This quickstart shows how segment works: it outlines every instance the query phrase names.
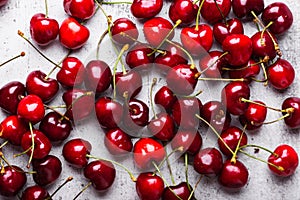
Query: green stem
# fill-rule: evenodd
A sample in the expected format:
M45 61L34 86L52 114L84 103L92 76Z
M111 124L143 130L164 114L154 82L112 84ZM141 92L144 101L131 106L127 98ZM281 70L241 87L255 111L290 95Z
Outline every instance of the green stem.
M236 163L237 154L241 143L241 141L244 135L245 130L247 126L247 124L246 124L243 129L242 133L238 141L238 143L236 147L233 155L232 156L231 161L232 163Z
M72 53L72 50L69 50L67 54L65 55L63 59L59 60L61 61L57 63L51 70L47 75L45 78L46 81L57 68L61 68L60 64Z
M191 191L190 185L189 184L188 169L188 162L189 158L187 153L185 153L185 158L184 156L185 160L185 176L187 185L189 190Z
M88 188L92 183L93 182L89 182L77 195L72 199L75 200Z
M212 67L219 61L220 61L220 59L227 55L229 52L224 52L223 54L219 56L220 57L213 62L213 63L208 66L203 70L199 73L203 74L204 73Z
M166 160L167 164L171 179L173 185L175 185L175 181L172 170L168 157Z
M200 6L199 6L196 18L196 23L195 30L198 31L199 30L199 26L200 12L202 8L205 1L206 0L202 0Z
M175 149L162 160L158 166L160 168L161 168L165 161L173 154L178 151L182 152L184 149L182 146L180 147L179 147Z
M12 58L11 58L8 60L0 64L0 68L1 67L10 62L20 57L24 57L25 56L25 52L21 52L20 54Z
M150 95L149 95L151 107L154 117L154 119L157 119L157 115L154 108L153 95L153 89L155 85L157 82L157 78L153 78L153 79L150 89Z
M105 37L108 33L108 29L106 30L105 31L101 36L98 42L96 50L96 59L99 60L99 55L100 45Z
M132 4L132 2L120 1L122 2L102 2L103 5L107 4L105 5L118 4Z
M222 17L224 21L226 26L228 26L228 24L226 18L223 13L216 0L214 0L215 3L218 10Z
M205 78L199 77L198 80L207 81L229 81L227 82L236 81L241 81L242 82L246 80L243 78L235 79L231 79L217 78Z
M48 18L48 4L47 0L45 0L45 18Z
M267 124L272 124L284 119L285 118L286 118L290 116L290 113L288 113L279 118L273 121L266 122L262 123L266 125Z
M51 197L49 197L45 200L51 200L54 195L63 187L69 182L73 180L73 176L72 178L71 176L67 178L64 182L64 183L59 186L50 196Z
M201 181L203 177L203 175L201 175L199 179L195 185L188 199L188 200L192 199L193 196L196 189Z
M278 155L276 154L272 151L264 147L258 145L252 144L248 144L246 145L240 146L239 149L240 150L248 147L261 149L267 152L276 156Z
M32 161L35 148L34 136L33 131L33 127L31 122L29 122L29 126L31 137L32 146L31 147L31 153L28 161L27 168L30 168L31 161Z
M9 143L9 141L7 140L2 144L0 146L0 152L1 150L5 145ZM1 132L0 134L1 136Z

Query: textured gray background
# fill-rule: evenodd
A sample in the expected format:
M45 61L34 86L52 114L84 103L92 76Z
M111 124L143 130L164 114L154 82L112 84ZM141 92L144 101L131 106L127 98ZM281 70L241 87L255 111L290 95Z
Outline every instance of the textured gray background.
M3 61L17 54L21 51L26 51L26 57L20 59L0 68L1 87L8 82L14 80L25 82L27 74L36 69L40 69L46 73L53 67L17 35L17 30L20 29L29 37L29 21L33 14L44 11L44 1L10 0L8 4L0 9L0 60ZM243 189L236 193L228 192L221 188L214 178L203 178L195 193L197 199L243 199L247 200L254 199L300 199L300 173L299 168L292 177L282 179L270 174L267 165L240 155L240 159L248 167L250 175L248 184ZM251 85L251 100L261 100L271 106L281 107L281 102L289 96L300 96L299 69L300 59L299 55L300 43L300 18L299 13L300 5L298 1L286 0L285 3L292 9L294 16L294 23L289 32L279 38L279 43L283 53L283 57L291 62L296 70L296 78L294 83L287 91L279 92L256 82ZM299 135L299 130L290 130L281 122L263 127L258 131L248 134L249 143L259 144L272 149L282 143L292 145L300 154ZM104 193L97 193L93 188L89 188L79 199L138 199L135 190L135 184L131 182L127 174L119 169L116 179L111 189ZM51 193L58 185L71 174L75 179L56 195L55 199L71 199L88 182L84 178L81 171L74 169L64 162L61 153L62 143L54 146L51 153L61 158L63 162L63 172L56 184L47 187ZM103 134L95 119L78 123L70 138L82 137L90 141L93 146L92 154L97 156L110 157L103 146ZM94 58L94 52L99 36L106 28L106 20L100 11L86 23L91 33L87 44L73 55L85 62L90 58ZM66 49L62 48L57 40L48 47L42 48L43 52L53 60L58 61L67 53ZM49 4L49 16L56 18L60 24L67 16L63 10L62 0L51 0ZM134 19L130 13L129 5L106 6L104 8L108 14L112 15L114 20L120 17L127 17ZM204 103L210 99L219 99L219 90L225 83L208 83L204 92L200 98ZM21 151L15 147L7 146L3 151L11 162L24 167L27 160L26 156L14 160L11 155ZM171 164L177 183L184 181L184 166L182 162L176 163ZM203 147L215 145L216 138L211 132L203 131L202 135L205 141ZM101 52L101 57L111 65L114 57L111 50L107 51L105 47ZM189 173L191 185L194 185L199 177L191 167ZM130 155L129 159L120 160L137 174L138 171L134 168ZM247 23L246 31L250 37L255 30L255 26L251 23ZM269 111L267 121L278 118L280 113ZM59 95L52 105L58 105L63 103ZM165 9L158 15L167 16L169 9ZM262 158L268 158L267 154L261 152L257 154ZM33 184L32 178L28 175L28 186ZM0 111L0 120L4 120L5 114ZM170 182L167 170L163 174ZM109 43L107 37L103 46ZM266 5L274 1L266 0ZM138 26L142 26L142 22L137 22ZM198 87L203 89L203 85Z

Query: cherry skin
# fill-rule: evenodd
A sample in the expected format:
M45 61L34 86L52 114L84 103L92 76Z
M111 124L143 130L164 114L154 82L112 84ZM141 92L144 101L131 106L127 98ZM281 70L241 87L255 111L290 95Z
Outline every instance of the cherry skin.
M200 149L202 145L202 138L199 132L195 130L178 130L178 131L173 139L171 143L172 149L176 149L182 147L183 147L183 152L185 152L191 155L195 155Z
M149 138L141 138L135 143L133 151L134 153L134 160L137 167L141 169L146 169L150 168L151 165L152 167L152 162L154 162L158 163L162 161L166 155L166 153L162 144L153 139Z
M201 150L195 155L193 164L195 171L201 174L212 176L218 175L221 171L223 164L223 159L221 154L220 151L215 148L206 148Z
M151 135L155 136L155 137L161 141L169 141L174 137L175 133L175 124L173 118L168 114L163 112L158 114L157 115L157 116L152 119L149 123L147 127Z
M7 4L8 0L1 0L0 3L0 7L1 7Z
M35 124L41 121L45 114L45 110L44 105L40 97L39 97L35 95L29 95L25 97L19 102L17 110L18 115L23 118L26 122L30 122L34 124Z
M176 200L180 199L177 197L179 197L183 200L193 200L195 199L193 195L191 198L189 198L191 194L192 190L191 192L188 185L186 182L182 182L177 185L172 186L168 187L165 187L164 191L162 195L162 200ZM190 187L191 189L191 186Z
M118 128L114 128L116 129L112 129L106 132L104 140L104 143L108 151L113 155L118 155L116 156L127 154L132 151L133 147L133 144L129 135L122 130Z
M85 76L84 81L85 85L89 90L94 91L98 94L103 92L107 90L109 87L112 80L112 73L110 68L106 62L99 60L91 60L87 65L85 71Z
M115 43L123 45L127 44L131 44L138 38L139 34L138 30L137 29L136 24L129 19L127 18L120 18L113 22L113 26L111 28L111 32L112 38ZM131 37L129 38L127 37L122 35L124 33L129 36ZM130 39L133 38L134 40Z
M223 42L222 45L223 51L228 53L225 57L225 58L228 63L229 64L233 66L241 66L247 63L249 60L252 54L252 43L251 39L247 36L242 34L232 34L228 36L227 36Z
M115 168L111 162L101 160L97 160L89 163L84 169L84 176L91 181L94 188L98 191L104 191L111 187L115 179L116 173L116 172Z
M253 17L253 15L251 13L252 10L257 16L263 12L264 8L264 0L232 0L232 5L233 13L239 18L247 17L252 19Z
M170 89L166 86L162 86L156 93L154 97L154 100L155 104L162 106L166 111L170 111L172 107L176 100L176 98L174 94L171 89Z
M90 35L90 33L88 29L73 18L71 16L63 21L60 27L59 34L59 39L61 44L65 47L73 50L81 48L87 41Z
M199 60L199 65L201 70L201 72L202 70L206 77L213 78L220 78L222 75L223 71L222 69L228 65L223 57L221 59L221 55L224 54L220 51L210 51L208 54L204 55L204 57L203 58Z
M87 141L79 138L75 139L73 139L64 144L62 152L62 154L66 161L78 168L82 168L86 166L88 163L88 158L85 156L90 153L92 148L91 144Z
M0 194L4 196L9 197L16 196L24 186L26 184L27 180L27 178L25 173L22 169L17 166L13 165L9 166L5 166L3 169L3 172L0 177Z
M59 177L62 171L62 164L60 160L56 156L50 155L48 155L42 159L34 159L32 162L33 169L36 173L33 174L33 178L35 182L36 183L41 186L45 186L55 182Z
M261 30L260 32L255 33L251 38L253 46L253 56L259 58L263 59L264 58L267 56L268 56L268 58L272 60L276 57L277 53L273 42L272 39L273 38L276 43L277 41L277 40L275 36L272 33L264 32L262 34ZM271 36L269 35L270 33L271 35Z
M28 126L23 119L16 115L11 115L7 117L1 122L0 128L1 126L0 137L1 138L5 140L8 140L11 144L19 146L21 143L22 138L23 134L29 130Z
M38 185L34 185L34 186L27 187L22 193L21 200L40 200L51 199L49 194L47 190L42 187Z
M221 44L222 44L225 39L228 35L235 34L244 34L244 30L242 22L238 19L236 18L232 18L234 19L227 20L226 23L222 22L221 22L214 24L213 29L213 34L215 39Z
M293 23L293 15L292 13L286 4L280 2L276 2L267 6L264 10L261 17L261 18L265 25L269 24L270 22L274 22L273 23L269 28L270 31L275 34L282 34L286 32L291 26Z
M27 76L26 83L26 89L28 94L33 94L39 96L42 100L43 102L47 103L51 101L56 95L59 89L59 85L57 81L57 80L50 78L45 79L47 75L41 71L37 70L32 72Z
M287 177L292 175L295 171L298 166L299 162L298 155L294 148L288 145L284 144L280 145L274 150L274 153L269 156L268 161L268 162L273 164L276 166L282 167L283 169L283 171L280 170L269 164L268 166L272 173L274 173L276 175L283 177Z
M116 82L116 86L115 84L116 90L116 94L121 97L123 97L123 96L126 91L129 99L133 98L140 93L143 84L142 77L138 71L134 69L123 73L125 72L117 72L115 76Z
M178 19L182 21L181 25L183 26L191 24L196 18L198 10L198 8L199 8L197 4L193 4L193 1L191 0L176 0L175 2L174 0L169 8L169 16L173 23L176 23Z
M136 185L136 190L138 195L141 200L159 200L161 197L164 190L164 183L161 177L158 176L152 172L143 172L145 173L141 173L137 178Z
M59 114L56 112L49 112L42 120L39 126L39 129L47 136L50 141L55 142L60 142L68 138L73 128L71 122L65 119Z
M243 163L238 160L237 159L236 163L232 163L230 160L226 160L223 165L223 167L219 176L218 180L221 185L227 188L235 189L239 189L246 185L246 184L248 180L249 173L248 170Z
M153 50L148 46L144 44L137 44L131 48L126 55L126 62L129 67L133 69L134 68L141 70L146 69L152 66L152 62L153 63L155 58L155 54L149 55L148 54L152 53Z
M254 77L255 78L260 72L260 66L255 60L251 59L250 59L246 65L240 67L235 70L229 70L229 77L233 79L237 79L242 78L246 80L250 83Z
M286 99L285 99L282 104L282 108L283 110L288 109L293 109L293 110L288 117L284 118L284 121L286 125L290 128L295 129L300 127L300 98L298 97L290 97ZM287 113L281 113L284 115Z
M279 58L278 60L267 68L268 78L269 82L273 88L280 90L283 90L289 87L293 82L295 78L295 72L294 68L287 60Z
M188 64L188 62L185 58L180 56L176 54L172 54L172 52L166 50L164 54L160 54L156 56L154 61L155 65L154 65L156 69L157 69L163 74L167 74L169 70L179 64Z
M163 0L147 0L149 1L141 0L133 0L133 1L130 8L132 15L137 18L151 18L158 14L161 10L163 6Z
M45 16L45 15L46 14L38 13L31 18L30 23L30 31L31 37L38 45L42 46L46 46L56 39L59 33L59 25L57 21L55 20Z
M92 0L64 0L63 3L64 9L67 14L71 16L79 19L82 20L90 19L94 14L95 12L95 2Z
M246 110L248 106L248 103L241 102L241 98L248 99L250 98L250 89L247 83L243 82L237 81L236 82L232 82L227 84L223 89L221 94L222 102L226 107L228 112L233 115L243 115Z
M205 0L201 9L201 15L208 23L213 24L220 21L225 17L225 19L228 15L231 9L231 1L229 0L219 0L217 1ZM222 16L220 12L222 12L223 14L223 16ZM219 10L220 8L220 11Z
M25 96L26 89L24 85L20 82L16 81L12 81L3 86L0 90L0 107L6 112L10 114L17 114L17 108L22 96Z

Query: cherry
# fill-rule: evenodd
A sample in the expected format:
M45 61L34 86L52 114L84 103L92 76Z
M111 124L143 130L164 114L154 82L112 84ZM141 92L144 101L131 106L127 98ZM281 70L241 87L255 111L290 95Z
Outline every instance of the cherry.
M78 58L74 57L68 57L63 60L61 69L59 71L56 76L57 79L59 83L60 83L65 87L69 88L73 88L75 86L81 85L83 82L85 74L85 69L83 64Z
M228 35L235 34L244 34L244 30L242 22L238 19L236 18L232 18L234 19L227 20L226 23L221 22L214 24L213 29L213 33L215 40L221 44L222 44L225 39Z
M286 99L285 99L283 103L282 104L282 108L283 110L287 109L292 108L293 110L289 115L288 117L284 118L285 123L288 127L293 128L299 128L300 126L300 98L298 97L290 97ZM283 115L287 113L282 113Z
M0 3L0 7L1 7L7 4L8 0L1 0Z
M264 106L262 105L266 105L263 102L259 101L254 101L254 103L249 103L249 105L247 109L244 114L240 116L240 121L244 122L243 125L247 124L246 129L251 130L258 128L262 125L266 118L267 112L267 108ZM256 104L257 103L259 104Z
M126 61L127 65L131 68L146 69L152 66L151 64L154 62L155 56L154 54L150 55L153 51L150 47L145 45L146 44L137 44L131 48L128 52L126 56Z
M34 186L27 187L22 193L21 200L40 200L51 199L51 198L47 190L42 187L38 185L34 185Z
M281 2L276 2L269 5L264 9L261 17L262 21L266 24L270 24L268 23L272 22L272 24L269 28L270 31L275 34L282 34L288 30L291 26L293 22L293 15L287 5Z
M92 0L64 0L63 3L64 9L67 14L71 16L79 19L84 20L91 18L94 15L95 11L95 2Z
M133 70L122 72L120 72L116 73L115 77L116 81L116 94L122 97L126 91L129 99L133 98L140 93L143 84L141 75L140 74L137 70L133 69Z
M62 154L66 161L78 168L82 168L86 166L88 163L88 159L85 155L89 154L92 148L91 144L88 141L78 138L74 139L73 139L64 144L62 152Z
M223 42L222 45L223 51L228 53L225 57L226 60L230 65L235 66L241 66L247 63L249 60L252 54L252 43L251 39L247 36L242 34L232 34L228 36L227 36Z
M32 162L33 169L36 173L33 174L33 178L35 182L36 183L41 186L45 186L55 182L59 177L62 171L62 164L60 160L56 156L52 155L48 155L42 159L34 159Z
M169 16L173 23L176 23L176 21L180 20L182 21L181 25L186 25L190 24L196 19L198 8L199 8L198 5L194 4L192 0L176 0L175 2L174 0L169 8Z
M225 18L226 18L230 11L231 7L231 1L229 0L219 0L217 1L205 0L201 9L201 15L208 23L213 24L220 21Z
M175 124L173 118L168 114L163 112L158 114L149 122L149 123L147 127L151 135L155 136L158 139L162 141L168 141L172 139L174 137L175 133Z
M231 121L231 117L229 113L226 110L226 108L221 102L217 101L210 101L206 103L205 103L201 109L200 112L201 117L208 122L209 122L212 127L213 127L219 132L226 129L230 126Z
M25 96L26 89L24 85L20 82L16 81L12 81L5 85L0 89L0 107L5 111L10 114L17 114L17 108L22 96Z
M232 6L233 12L238 18L249 17L247 18L252 18L252 16L251 11L252 11L257 15L261 14L263 12L264 8L264 0L232 0Z
M72 17L69 17L63 21L60 27L59 34L59 39L61 44L65 47L73 50L81 48L87 41L89 37L90 33L88 29L83 25L82 25Z
M251 82L253 78L257 76L260 72L260 68L261 68L257 62L252 59L250 59L247 64L246 64L235 70L229 70L229 77L233 79L241 78L245 79L249 82Z
M160 54L156 56L154 61L155 65L155 69L156 68L162 72L163 74L166 73L172 68L179 64L188 64L188 62L185 58L180 56L181 55L173 54L173 53L169 51L165 51L165 53L164 54Z
M127 154L132 151L133 145L132 140L131 142L131 137L122 130L118 128L114 128L116 129L112 129L106 132L104 140L104 143L107 149L111 154L116 155L122 155Z
M161 197L164 190L164 183L162 179L162 178L151 172L143 172L145 173L141 173L137 178L136 185L136 190L138 195L141 200L159 200Z
M56 112L49 112L42 120L39 126L39 129L47 136L50 141L55 142L60 142L66 139L70 134L73 128L71 123L69 120L65 119L59 114Z
M0 180L0 194L7 197L14 196L16 196L24 186L26 184L27 180L26 174L25 173L22 169L17 166L13 165L9 166L5 166L3 169L3 173L1 173Z
M220 51L211 51L199 60L199 64L200 68L205 75L206 77L213 78L220 78L223 72L222 70L227 64L225 60L222 56L223 53Z
M108 189L113 183L115 179L116 173L116 172L115 168L111 162L101 160L97 160L89 163L84 169L84 176L91 181L94 187L97 191L103 191Z
M223 87L221 98L222 96L222 101L226 107L228 112L233 115L243 115L246 110L248 106L248 103L242 102L240 98L249 99L250 95L250 89L247 83L238 81L235 82L228 83L224 88Z
M95 109L97 118L99 123L102 128L107 129L111 129L115 128L119 126L123 117L123 106L119 103L109 97L102 97L98 99L95 105Z
M12 115L7 117L1 122L1 126L0 137L3 139L8 140L11 144L20 146L19 145L21 144L21 140L24 133L28 131L28 126L24 121L23 119L16 115Z
M283 90L289 87L293 82L295 78L295 71L293 67L287 60L279 58L277 61L270 65L267 69L269 83L276 89L281 90Z
M32 17L30 21L30 33L32 38L38 45L45 46L49 44L56 39L59 33L59 26L58 22L54 19L49 18L49 17L44 14L40 13L38 13L33 16Z
M249 173L248 170L243 163L238 160L234 163L229 160L226 160L223 165L223 167L219 176L218 180L221 185L227 188L239 189L246 185L246 184L248 180Z
M19 102L17 110L18 115L22 117L25 121L35 124L41 121L44 116L45 112L45 109L42 101L41 98L35 95L29 95L25 97Z
M260 58L264 58L266 57L272 60L276 57L277 53L277 51L275 48L274 44L275 43L273 42L277 43L277 39L276 38L273 34L269 32L269 33L265 31L263 32L260 31L260 32L255 33L251 38L253 46L253 56ZM274 42L273 41L274 39Z
M166 86L162 86L157 92L155 95L154 100L155 103L163 107L166 111L170 111L173 105L176 100L176 96L174 94L171 89L170 89Z
M133 0L133 1L130 8L132 15L137 18L151 18L158 14L161 10L163 6L163 0L146 0L148 1L142 0Z
M187 63L188 56L183 47L182 47L180 43L173 41L168 41L165 45L164 43L164 48L166 52L170 52L171 54L171 55L175 56L180 60L185 59Z
M189 185L185 182L182 182L178 184L173 186L167 187L165 187L165 188L162 195L162 200L178 200L179 198L183 200L189 200L189 199L193 200L194 198L194 196L193 195L190 199L191 192L189 188L191 188L191 186L187 186Z
M284 144L280 145L275 149L273 154L269 156L268 161L268 162L273 164L282 168L284 170L279 170L279 169L269 164L269 169L275 174L282 177L286 177L291 175L294 174L299 162L298 155L294 148L288 145Z
M152 164L152 162L160 162L165 158L166 154L165 150L161 143L158 142L153 139L149 138L140 138L134 145L134 150L133 148L134 156L134 160L135 162L137 167L141 169L145 169L149 168Z
M178 130L178 131L173 139L171 143L172 149L176 149L182 147L183 147L184 150L183 151L191 155L195 155L200 149L202 145L202 138L199 132L194 130Z
M26 83L26 89L28 94L33 94L39 96L42 100L42 101L46 103L51 101L56 95L59 89L59 85L57 81L55 79L49 78L48 78L46 74L39 70L35 70L37 71L33 71L27 76Z
M221 171L223 164L223 159L221 154L220 151L215 148L206 148L201 150L195 155L193 164L195 171L199 173L199 174L210 175L218 175Z
M111 33L113 41L117 43L118 44L124 45L127 44L131 44L138 38L139 34L139 33L136 26L134 22L127 18L120 18L113 22L113 26L111 28ZM123 33L130 37L130 38L123 36Z

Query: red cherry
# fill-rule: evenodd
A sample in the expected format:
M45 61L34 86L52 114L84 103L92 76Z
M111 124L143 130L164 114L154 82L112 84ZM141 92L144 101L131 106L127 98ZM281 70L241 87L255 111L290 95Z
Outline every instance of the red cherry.
M0 194L7 197L16 196L24 186L26 184L27 180L27 178L25 172L20 168L17 166L13 165L11 166L6 166L3 168L3 172L0 177Z
M199 132L198 131L184 130L179 130L176 134L171 143L172 149L183 147L184 150L183 151L191 155L195 155L200 149L202 145L202 138Z
M56 95L59 89L59 85L58 83L55 79L49 78L46 79L47 75L39 70L31 72L27 77L26 82L26 89L28 94L33 94L38 96L46 103L51 101Z
M166 111L170 111L173 105L176 100L176 96L174 94L171 89L170 89L166 86L162 86L157 92L155 95L154 100L155 103L163 107Z
M200 173L198 174L213 175L218 175L221 171L223 164L223 159L221 154L220 151L215 148L207 148L200 150L195 156L193 165L196 172Z
M105 161L100 160L96 160L89 163L84 169L84 176L91 181L94 187L97 191L104 191L111 187L115 179L116 173L115 167L114 167L112 163Z
M230 65L235 66L241 66L247 63L249 60L252 54L252 43L251 39L247 36L242 34L232 34L228 36L227 36L223 42L222 45L223 51L228 53L225 57L226 60Z
M238 19L236 18L232 18L234 19L227 20L226 23L222 22L216 23L213 27L213 34L215 39L221 44L222 44L225 39L228 35L235 34L244 34L244 30L242 22Z
M73 139L64 144L62 152L62 154L66 161L78 168L82 168L86 166L88 163L88 159L85 155L89 154L92 148L91 144L87 141L82 139L76 138L78 139Z
M172 139L174 137L175 133L175 125L174 121L172 117L166 113L162 112L163 113L160 113L150 121L147 127L151 135L155 136L158 139L162 141L168 141Z
M181 182L180 184L168 187L165 188L163 193L162 196L162 200L178 200L180 197L183 200L194 200L194 196L190 197L192 191L189 188L188 184L185 182ZM191 186L190 187L191 189Z
M281 145L280 145L275 149L273 154L269 156L268 161L268 162L273 164L276 166L283 168L283 170L282 171L269 164L269 168L271 171L272 172L277 175L283 177L291 176L295 171L298 166L299 161L297 152L296 152L294 148L288 145L284 144L283 144Z
M64 9L67 14L71 16L79 19L84 20L91 18L94 15L95 11L95 2L92 0L64 0L63 3Z
M173 23L175 23L179 20L183 21L182 22L181 25L188 25L192 23L196 18L198 10L198 8L199 8L197 4L193 4L193 1L191 0L176 0L175 2L174 0L169 8L169 16Z
M199 60L199 65L201 70L202 70L206 77L213 78L219 78L221 77L223 72L222 69L222 68L227 66L227 64L224 58L222 57L221 59L221 55L224 54L220 51L211 51Z
M134 22L127 18L120 18L113 22L113 26L111 28L111 33L113 41L119 44L125 45L126 44L131 44L138 38L139 34L139 33L136 26ZM132 37L130 38L122 35L124 32L126 35ZM134 40L130 39L133 38Z
M38 45L45 46L49 44L54 40L57 38L59 31L59 25L57 21L55 20L45 16L45 14L39 13L33 16L30 21L30 33L32 38Z
M159 200L161 197L164 190L164 183L162 179L162 178L151 172L144 172L146 173L141 173L138 177L136 183L136 190L138 195L141 200Z
M237 159L236 163L232 163L230 160L226 160L223 165L223 167L219 176L219 183L223 186L227 188L239 189L246 185L247 181L248 183L248 178L249 174L248 170L243 163L238 160Z
M158 14L161 10L163 6L163 0L133 0L133 1L130 8L131 10L132 15L137 18L151 18Z
M267 55L268 57L268 58L272 60L276 57L277 53L276 49L275 48L273 40L277 43L277 39L276 38L272 33L264 32L262 33L261 31L256 33L251 37L253 49L253 56L264 59ZM271 35L271 36L269 35L270 33Z
M208 23L213 24L220 21L225 17L226 18L230 11L231 7L231 1L229 0L219 0L217 1L205 0L201 9L201 15ZM222 16L220 12L224 13L223 14Z
M78 49L84 45L87 41L89 37L90 34L88 28L82 25L72 17L69 17L62 22L59 32L59 39L61 44L65 47L73 50Z
M256 15L257 15L261 14L264 9L264 0L232 0L232 5L233 13L239 18L247 17L252 19L253 17L251 13L252 10Z
M127 154L132 151L133 145L131 139L131 137L122 130L118 128L114 129L109 130L105 135L104 142L104 143L107 149L111 154L116 155L122 155Z
M162 161L166 155L166 153L162 144L150 138L141 138L135 143L133 151L134 153L134 160L136 164L137 167L141 169L146 169L152 166L152 162L156 162L158 163Z
M40 186L36 185L28 187L22 192L21 200L38 200L51 199L49 194L47 190Z
M144 44L137 44L131 48L128 52L126 56L126 61L127 65L131 68L146 69L152 66L152 62L153 63L155 58L155 54L149 55L153 50L149 47Z
M251 82L253 78L255 78L260 72L260 66L255 60L251 59L250 59L246 65L240 67L235 70L229 70L229 77L233 79L237 79L242 78L246 79L249 82Z
M246 129L251 130L258 128L262 125L266 118L267 113L267 109L265 106L261 106L266 104L260 101L253 101L256 103L249 103L249 105L247 109L244 114L240 116L240 121L244 122L246 123L242 123L243 125L247 124ZM256 104L257 103L262 104L260 105Z
M175 55L168 51L164 51L166 52L164 54L160 54L156 56L154 61L155 65L154 65L156 69L158 69L161 73L165 74L172 68L179 64L188 64L188 62L185 58L180 56L176 54Z
M133 98L140 93L143 84L142 77L138 71L134 69L127 72L117 72L115 76L116 82L116 86L115 84L116 90L116 94L122 97L126 91L129 99Z
M282 108L283 110L288 109L293 109L293 110L288 117L284 118L285 123L288 127L293 128L299 128L300 126L300 98L298 97L290 97L286 99L285 99L283 103L282 104ZM287 113L281 113L284 115Z
M279 90L283 90L289 87L293 82L295 78L295 71L293 67L287 60L279 58L276 62L270 65L267 69L269 83L275 88Z
M17 110L18 115L25 119L28 122L35 124L41 121L44 116L45 112L45 110L43 102L42 102L41 98L35 95L29 95L25 97L19 102Z

